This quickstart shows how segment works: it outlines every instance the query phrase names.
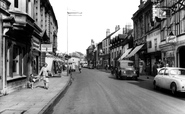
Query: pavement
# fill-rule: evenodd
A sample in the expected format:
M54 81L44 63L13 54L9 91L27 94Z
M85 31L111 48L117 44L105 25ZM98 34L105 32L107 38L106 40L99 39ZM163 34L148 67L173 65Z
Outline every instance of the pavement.
M43 86L44 85L42 81L38 82L34 84L35 88L32 89L28 88L24 88L20 90L13 92L5 96L1 96L0 99L0 114L43 114L48 111L50 106L51 108L56 102L59 98L65 94L65 92L70 85L71 83L71 77L66 75L68 74L66 72L62 72L64 73L61 73L61 76L53 77L49 78L49 89L44 89Z

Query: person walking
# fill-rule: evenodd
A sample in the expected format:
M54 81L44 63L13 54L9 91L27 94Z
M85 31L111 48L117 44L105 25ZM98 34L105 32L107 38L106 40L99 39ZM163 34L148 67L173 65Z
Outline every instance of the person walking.
M81 74L81 64L79 64L79 71Z
M68 70L69 68L68 72L69 70L69 75L70 75L72 80L74 80L74 78L72 76L72 64L69 64Z
M49 82L48 73L46 67L47 67L47 63L45 63L41 69L38 76L40 76L41 77L42 75L42 79L44 84L44 88L47 89L49 88Z

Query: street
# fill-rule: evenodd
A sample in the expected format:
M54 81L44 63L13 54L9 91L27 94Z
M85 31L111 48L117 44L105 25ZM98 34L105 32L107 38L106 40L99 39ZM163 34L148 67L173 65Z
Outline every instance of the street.
M106 73L95 69L89 69L83 68L81 74L77 71L73 73L74 80L72 84L66 93L60 101L47 113L51 114L185 114L185 97L183 93L177 96L172 96L169 91L160 89L161 90L153 90L152 80L143 80L139 79L138 81L132 80L118 80L113 77L110 73Z

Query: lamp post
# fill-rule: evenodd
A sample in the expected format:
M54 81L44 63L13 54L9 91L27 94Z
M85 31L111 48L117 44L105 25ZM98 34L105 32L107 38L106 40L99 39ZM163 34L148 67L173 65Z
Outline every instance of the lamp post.
M68 11L68 8L67 10L67 56L68 54L67 63L67 76L69 76L69 63L68 59L69 59L68 46L68 28L69 30L68 23L68 16L81 16L82 14L82 12L74 12Z

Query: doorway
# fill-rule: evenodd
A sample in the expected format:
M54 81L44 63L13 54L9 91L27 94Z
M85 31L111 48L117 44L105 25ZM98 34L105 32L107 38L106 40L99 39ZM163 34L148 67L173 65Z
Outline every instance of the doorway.
M185 61L184 60L185 56L184 51L185 53L185 46L181 47L179 49L179 64L181 68L185 68Z

